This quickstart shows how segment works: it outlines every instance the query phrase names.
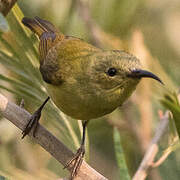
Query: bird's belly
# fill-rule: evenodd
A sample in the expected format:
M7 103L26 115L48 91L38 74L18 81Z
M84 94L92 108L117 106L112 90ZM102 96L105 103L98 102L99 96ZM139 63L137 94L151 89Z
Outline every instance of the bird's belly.
M114 107L102 106L102 103L97 101L94 97L86 97L86 95L84 95L84 97L76 91L70 90L72 91L65 90L64 89L57 86L47 85L47 87L48 93L51 98L57 107L63 112L69 116L70 116L73 118L83 120L87 120L97 118L112 112L115 108Z

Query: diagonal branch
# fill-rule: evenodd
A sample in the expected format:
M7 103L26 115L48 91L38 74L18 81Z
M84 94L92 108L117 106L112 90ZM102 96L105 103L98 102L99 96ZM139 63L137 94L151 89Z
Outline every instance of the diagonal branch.
M31 131L29 135L36 143L37 143L41 146L47 151L58 161L63 165L65 165L67 161L73 157L73 153L60 141L42 126L40 124L36 132L36 137L33 137ZM1 94L0 95L0 111L1 115L8 119L10 121L16 126L20 129L23 130L25 127L30 117L32 115L22 108L18 106L13 103L9 102L7 98ZM78 174L75 180L85 180L83 179L90 180L108 180L92 168L84 161L83 161L82 165Z
M77 8L78 8L78 12L80 16L86 24L90 33L92 36L93 43L97 46L101 46L101 29L99 27L92 18L90 14L89 6L89 2L85 2L82 0L76 0Z
M80 16L87 27L90 34L91 35L91 39L94 45L101 48L107 48L107 47L112 49L112 48L116 49L122 47L122 44L121 40L114 36L108 33L104 32L100 26L94 21L91 15L89 5L90 1L80 0L74 0L77 6L77 10Z
M145 154L143 159L141 163L132 180L143 180L147 177L148 173L147 173L148 171L151 167L153 163L155 157L158 152L158 144L161 138L165 132L168 126L169 121L168 117L169 118L168 112L167 111L163 117L162 117L158 127L157 128L154 138L153 138L149 147Z

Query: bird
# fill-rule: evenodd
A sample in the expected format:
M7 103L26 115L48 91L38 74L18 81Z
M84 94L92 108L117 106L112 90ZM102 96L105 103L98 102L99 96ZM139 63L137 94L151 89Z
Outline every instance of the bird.
M49 21L36 17L32 18L24 17L21 22L39 37L39 59L40 65L39 70L45 83L45 87L49 96L31 117L23 132L23 139L33 128L33 137L36 131L43 107L47 103L50 98L59 109L67 115L75 119L82 121L83 133L80 147L75 154L73 158L69 160L65 166L65 168L72 166L72 169L70 179L74 179L77 174L82 162L85 152L85 135L87 125L89 121L108 114L112 112L123 104L133 92L142 78L152 78L163 84L163 83L159 77L151 72L143 69L141 65L140 60L133 55L122 50L104 50L94 46L77 37L65 35Z

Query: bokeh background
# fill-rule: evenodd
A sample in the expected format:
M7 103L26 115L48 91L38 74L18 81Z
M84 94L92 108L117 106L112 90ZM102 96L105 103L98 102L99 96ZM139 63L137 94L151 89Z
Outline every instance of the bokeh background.
M167 89L177 92L180 82L180 12L180 0L110 0L98 0L84 1L88 6L82 6L78 0L18 0L18 6L15 6L6 18L9 27L9 31L0 33L0 91L15 103L20 104L22 97L25 101L25 108L30 112L34 112L47 96L43 84L42 79L38 70L38 39L20 23L20 19L24 16L31 17L38 16L50 21L58 27L64 34L78 37L103 49L123 49L137 56L145 68L157 74L165 83L165 87L152 80L148 79L142 80L133 96L121 107L111 114L107 116L91 122L88 127L88 133L87 154L86 159L91 166L108 178L114 180L120 179L120 172L116 157L116 148L114 148L114 127L117 127L120 134L122 146L130 176L132 177L136 171L147 148L156 130L157 125L160 121L159 114L167 110L159 103ZM28 137L21 141L21 132L13 125L1 116L0 123L0 174L13 179L23 180L44 179L42 180L56 179L67 176L68 172L62 169L61 165L37 144L36 144ZM75 121L63 114L50 102L43 112L41 122L50 131L67 145L71 149L75 152L79 145L80 139L81 126L80 122ZM148 172L148 180L178 180L180 176L180 152L177 147L160 166ZM159 151L157 159L162 155L164 151L174 143L175 137L171 131L171 128L168 128L159 145Z

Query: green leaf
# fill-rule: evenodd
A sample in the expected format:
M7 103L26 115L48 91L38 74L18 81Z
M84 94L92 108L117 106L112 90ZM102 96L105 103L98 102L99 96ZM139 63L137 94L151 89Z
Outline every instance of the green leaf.
M176 93L169 92L169 93L164 95L164 99L161 100L161 102L163 106L171 111L173 115L173 119L175 124L178 135L180 138L180 106L177 95Z
M120 177L119 179L128 180L132 179L130 177L126 163L125 157L123 151L121 144L120 136L118 131L117 128L114 128L114 139L115 153L117 161L117 162L119 169L119 173Z
M173 142L164 152L165 153L170 152L174 152L179 149L180 149L180 141L177 140Z

